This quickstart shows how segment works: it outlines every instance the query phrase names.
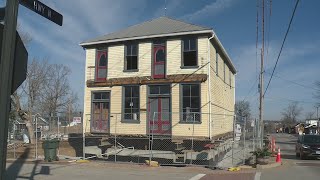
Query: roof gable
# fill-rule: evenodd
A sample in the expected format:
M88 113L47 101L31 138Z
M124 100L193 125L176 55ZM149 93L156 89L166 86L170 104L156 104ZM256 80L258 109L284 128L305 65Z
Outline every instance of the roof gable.
M117 40L121 41L122 39L129 38L148 36L166 34L170 34L188 32L211 30L213 30L211 28L199 26L181 21L173 19L166 17L161 17L156 19L155 19L138 24L119 31L95 38L81 43L80 45L85 45L89 43L91 44L98 43L102 41L115 40L119 39Z

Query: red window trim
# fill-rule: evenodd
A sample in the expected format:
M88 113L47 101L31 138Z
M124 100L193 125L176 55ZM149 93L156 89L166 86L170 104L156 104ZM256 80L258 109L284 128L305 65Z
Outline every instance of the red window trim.
M102 70L107 71L108 57L108 55L107 50L98 50L97 52L96 61L95 76L95 81L102 82L106 81L107 77L99 78L98 76L99 72L100 71ZM99 66L100 60L102 55L105 55L107 60L106 65L107 66ZM107 72L106 75L107 76Z

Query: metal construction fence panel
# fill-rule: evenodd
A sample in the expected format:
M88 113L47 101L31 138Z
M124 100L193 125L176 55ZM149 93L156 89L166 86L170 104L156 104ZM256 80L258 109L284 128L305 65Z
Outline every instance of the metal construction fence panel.
M95 115L85 115L86 127L83 128L92 133L86 133L84 151L87 159L96 158L104 159L108 161L123 162L145 163L146 160L152 161L156 161L163 165L173 165L177 164L196 165L201 165L205 166L214 165L220 160L232 149L233 114L229 117L224 114L213 114L193 112L180 113L164 112L155 112L151 113L145 112L140 113L125 114L117 113L106 114L110 117L107 123L105 118L101 118L101 114ZM214 122L221 122L220 132L230 132L229 138L222 139L213 141L215 126ZM227 121L228 117L230 121L228 125Z
M35 117L33 125L35 136L35 143L31 145L24 141L27 131L25 125L15 124L13 132L9 135L8 158L17 158L25 153L27 149L29 158L40 159L44 159L42 144L44 140L56 138L60 140L58 152L59 159L78 159L82 158L91 159L97 159L116 162L146 163L146 160L151 161L156 161L163 165L175 165L179 164L218 167L228 167L246 163L246 160L252 156L250 152L254 151L260 145L259 128L259 123L252 123L246 119L236 120L235 115L201 113L195 112L176 113L170 112L155 112L145 112L124 114L120 113L92 114L84 115L83 121L67 117L53 117L45 118Z
M35 159L44 159L44 153L42 145L45 140L54 139L59 139L58 157L63 159L64 158L69 158L82 157L83 155L82 151L83 147L83 127L82 123L81 118L77 117L47 117L33 116L32 124L33 132L33 138L32 140L28 131L27 125L25 122L15 121L11 124L12 126L8 136L7 159L15 159L21 157Z

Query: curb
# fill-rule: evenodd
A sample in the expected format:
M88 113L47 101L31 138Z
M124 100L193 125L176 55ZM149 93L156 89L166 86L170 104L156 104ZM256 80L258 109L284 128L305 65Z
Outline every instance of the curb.
M258 170L267 169L281 166L282 165L281 161L280 163L273 163L265 165L257 165L256 168Z
M47 162L43 160L26 159L24 160L25 159L21 160L15 159L16 160L10 159L9 159L5 162L10 163L18 163L29 164L33 164L37 162L37 163L42 164L69 164L72 162L64 161L59 161Z

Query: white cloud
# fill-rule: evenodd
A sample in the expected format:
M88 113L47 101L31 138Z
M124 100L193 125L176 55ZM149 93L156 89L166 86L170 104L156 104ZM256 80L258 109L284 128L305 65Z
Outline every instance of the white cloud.
M216 1L210 4L205 5L204 7L196 11L189 14L183 16L182 19L187 19L192 21L195 20L202 18L207 18L220 13L227 9L228 8L232 7L237 1L238 0L216 0Z

